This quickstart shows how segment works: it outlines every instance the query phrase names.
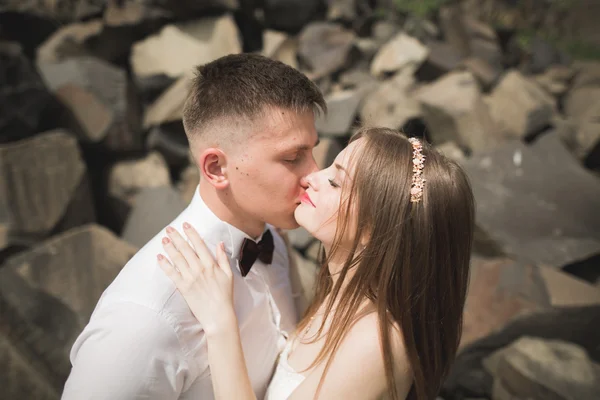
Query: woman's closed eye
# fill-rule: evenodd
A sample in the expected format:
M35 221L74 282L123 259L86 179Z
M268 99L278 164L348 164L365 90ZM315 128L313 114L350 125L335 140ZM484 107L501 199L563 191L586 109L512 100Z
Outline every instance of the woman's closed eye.
M335 188L339 188L340 186L340 185L336 183L333 179L328 179L329 182L331 186Z

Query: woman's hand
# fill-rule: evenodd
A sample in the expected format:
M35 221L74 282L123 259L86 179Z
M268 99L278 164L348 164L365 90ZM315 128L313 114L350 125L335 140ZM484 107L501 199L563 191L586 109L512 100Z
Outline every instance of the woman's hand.
M217 248L216 261L195 229L189 223L184 223L184 231L194 248L174 229L168 226L167 231L169 238L165 237L162 242L165 250L172 262L161 254L157 255L159 265L172 281L183 296L191 310L202 326L208 337L230 329L237 329L237 322L233 305L233 277L229 261L224 249L222 241Z

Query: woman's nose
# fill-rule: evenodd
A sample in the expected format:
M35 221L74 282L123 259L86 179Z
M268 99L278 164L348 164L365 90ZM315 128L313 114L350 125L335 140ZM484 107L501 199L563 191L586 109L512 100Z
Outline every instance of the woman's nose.
M314 173L312 173L302 178L302 186L306 188L310 187L314 190L318 189L317 181Z

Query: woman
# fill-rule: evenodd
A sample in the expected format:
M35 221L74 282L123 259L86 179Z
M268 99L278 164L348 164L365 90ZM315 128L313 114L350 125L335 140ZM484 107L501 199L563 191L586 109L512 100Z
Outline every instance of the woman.
M461 336L462 314L466 295L474 219L473 196L467 177L459 166L417 139L408 139L395 131L383 128L362 128L330 167L305 177L308 184L305 198L295 211L297 222L323 243L324 257L314 301L283 351L267 393L268 400L324 398L378 399L384 396L393 399L434 399L455 356ZM246 370L233 304L231 268L222 247L217 250L216 262L192 227L185 223L184 228L196 254L176 231L165 248L175 266L162 255L158 256L161 267L174 282L205 330L213 385L216 399L255 399Z

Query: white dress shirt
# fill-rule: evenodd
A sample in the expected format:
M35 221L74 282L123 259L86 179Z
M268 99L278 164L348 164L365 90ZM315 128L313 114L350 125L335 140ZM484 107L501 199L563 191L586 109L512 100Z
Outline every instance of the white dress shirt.
M179 399L210 400L214 399L207 355L206 340L202 328L169 278L164 275L157 262L156 256L159 252L165 255L161 240L166 234L163 230L147 243L126 265L101 297L88 324L73 345L70 356L73 367L65 386L62 398L66 400L83 400L92 399L115 400L149 399L164 400ZM290 286L288 257L285 243L271 226L275 247L272 265L266 265L257 260L246 277L241 276L238 257L243 240L249 236L238 229L218 219L202 200L197 189L192 202L170 225L182 232L182 224L187 221L196 228L214 255L218 242L223 241L231 262L234 275L234 300L246 362L252 385L258 399L263 399L278 356L285 344L285 336L295 328L297 318ZM231 384L236 384L237 376L231 376ZM110 257L110 253L96 256Z

